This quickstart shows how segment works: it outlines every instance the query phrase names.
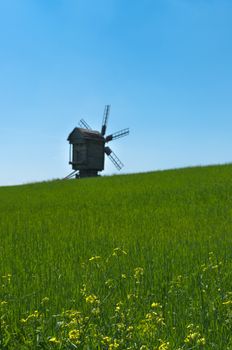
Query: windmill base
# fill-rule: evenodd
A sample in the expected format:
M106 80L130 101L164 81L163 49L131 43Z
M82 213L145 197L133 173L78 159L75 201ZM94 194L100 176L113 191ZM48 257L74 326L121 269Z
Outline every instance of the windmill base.
M96 170L80 170L78 174L76 174L76 178L82 178L91 177L95 177L99 176L98 173L98 171Z

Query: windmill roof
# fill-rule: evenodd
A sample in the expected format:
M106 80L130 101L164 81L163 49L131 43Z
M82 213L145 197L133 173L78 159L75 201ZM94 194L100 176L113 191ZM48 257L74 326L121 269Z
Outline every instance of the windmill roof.
M100 132L93 130L81 128L77 128L77 127L73 129L73 130L69 135L67 140L69 141L74 138L80 138L91 139L95 139L99 140L100 138L102 141L103 137L100 133Z

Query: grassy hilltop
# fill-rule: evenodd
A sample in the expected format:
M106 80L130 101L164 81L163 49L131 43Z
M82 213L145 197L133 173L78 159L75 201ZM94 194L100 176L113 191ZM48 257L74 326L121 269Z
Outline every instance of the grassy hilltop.
M132 175L106 177L81 180L60 181L0 188L0 349L81 349L176 350L185 349L232 350L232 165L201 167Z

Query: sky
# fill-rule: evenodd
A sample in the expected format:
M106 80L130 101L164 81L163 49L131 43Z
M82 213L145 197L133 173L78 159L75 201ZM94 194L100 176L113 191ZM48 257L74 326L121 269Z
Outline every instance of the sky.
M1 163L0 186L11 185L62 178L72 171L68 163L69 151L67 136L83 117L93 129L100 130L105 104L111 105L108 133L129 127L131 132L128 137L113 141L110 146L125 165L121 173L133 173L200 165L228 163L232 161L232 95L232 0L226 0L0 0L0 157ZM118 173L108 158L103 176Z

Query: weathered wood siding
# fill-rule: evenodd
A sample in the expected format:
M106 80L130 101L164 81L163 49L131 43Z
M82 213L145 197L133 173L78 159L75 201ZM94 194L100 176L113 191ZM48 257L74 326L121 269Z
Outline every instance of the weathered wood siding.
M98 170L100 171L104 169L104 142L93 140L82 140L81 142L77 143L76 142L73 146L72 163L73 161L72 167L74 170L93 169Z
M86 167L87 165L87 147L86 143L77 143L73 145L73 163L74 169L79 169L81 165L81 167Z
M104 169L104 142L92 140L88 140L87 152L88 152L87 156L88 160L88 168L91 169L96 169L100 171Z

